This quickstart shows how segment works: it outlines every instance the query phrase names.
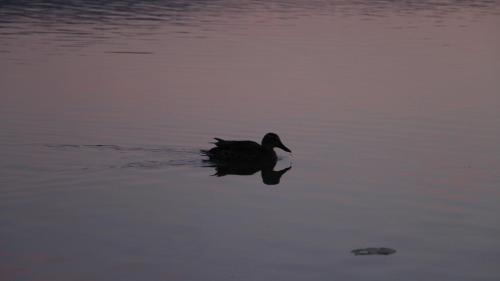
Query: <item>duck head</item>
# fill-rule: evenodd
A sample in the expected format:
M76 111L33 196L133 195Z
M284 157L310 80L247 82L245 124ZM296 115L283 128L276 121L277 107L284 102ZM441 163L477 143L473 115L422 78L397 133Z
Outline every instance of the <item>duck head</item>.
M268 133L263 137L262 142L262 146L267 149L271 149L271 150L275 147L277 147L287 152L291 153L291 150L284 145L281 141L278 135L274 133Z

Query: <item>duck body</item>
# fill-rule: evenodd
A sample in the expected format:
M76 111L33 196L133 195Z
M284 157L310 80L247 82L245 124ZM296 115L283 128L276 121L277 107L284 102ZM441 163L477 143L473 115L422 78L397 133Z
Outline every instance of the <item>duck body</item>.
M284 151L291 152L281 141L277 135L273 133L269 133L264 136L261 145L253 141L248 141L224 140L219 138L215 138L216 142L214 142L215 147L207 151L202 151L202 153L209 157L209 161L240 162L249 162L262 163L266 162L275 164L277 160L277 156L273 148L276 147L283 149Z
M242 162L249 162L276 161L277 157L276 153L271 149L266 149L257 143L253 141L231 141L214 138L218 141L214 143L217 146L207 151L206 155L212 160Z

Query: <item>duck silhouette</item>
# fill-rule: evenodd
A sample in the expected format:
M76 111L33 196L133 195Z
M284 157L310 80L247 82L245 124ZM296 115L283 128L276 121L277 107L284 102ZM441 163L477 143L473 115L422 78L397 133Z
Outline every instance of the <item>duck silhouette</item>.
M215 146L209 150L202 150L201 153L209 158L205 162L209 163L208 167L214 167L217 172L213 175L219 177L229 175L252 175L260 171L263 183L269 185L275 185L280 183L281 176L291 169L291 166L287 168L277 171L273 170L276 165L278 158L273 148L277 147L287 152L292 151L284 145L277 134L273 133L268 133L263 138L261 144L253 141L246 141L224 140L219 138L215 138L216 142L214 142Z
M209 150L202 150L203 154L209 157L210 160L221 161L241 161L264 162L268 162L273 159L276 160L277 156L274 150L275 146L287 152L291 152L291 150L284 145L278 135L274 133L267 133L263 138L260 145L256 142L246 140L242 141L228 140L224 140L219 138L215 138L216 142L213 143L217 146Z

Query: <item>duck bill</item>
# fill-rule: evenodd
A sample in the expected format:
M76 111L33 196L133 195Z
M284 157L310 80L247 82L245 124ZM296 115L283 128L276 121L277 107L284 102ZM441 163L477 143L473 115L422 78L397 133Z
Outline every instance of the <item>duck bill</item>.
M281 142L278 146L277 144L277 147L287 152L291 153L292 151L283 144Z

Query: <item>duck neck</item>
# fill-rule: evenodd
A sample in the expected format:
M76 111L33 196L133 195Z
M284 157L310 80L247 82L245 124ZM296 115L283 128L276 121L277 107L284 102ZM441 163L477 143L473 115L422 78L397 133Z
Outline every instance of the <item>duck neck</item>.
M273 146L268 144L264 142L261 145L264 150L270 152L274 152L273 147Z
M276 161L277 157L276 153L273 148L273 146L266 145L262 145L262 147L265 157L270 160Z

